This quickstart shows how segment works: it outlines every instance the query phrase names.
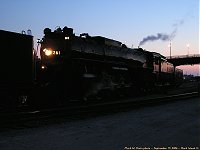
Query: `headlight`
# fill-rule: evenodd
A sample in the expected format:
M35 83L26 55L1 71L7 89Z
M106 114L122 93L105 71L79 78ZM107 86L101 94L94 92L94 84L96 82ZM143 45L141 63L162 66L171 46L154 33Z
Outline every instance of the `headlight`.
M46 69L46 67L47 66L43 65L41 67L42 70Z
M49 56L53 54L53 51L49 49L45 49L47 48L43 49L43 53L44 52L46 56Z

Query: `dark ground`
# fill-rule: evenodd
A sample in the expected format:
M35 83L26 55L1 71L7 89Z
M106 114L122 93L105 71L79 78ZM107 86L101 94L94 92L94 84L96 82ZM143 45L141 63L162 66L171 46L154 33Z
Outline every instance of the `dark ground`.
M121 150L132 147L148 147L152 148L157 147L188 147L196 147L200 148L200 98L187 99L189 100L172 102L151 106L142 107L127 111L87 118L80 119L72 121L64 121L40 126L32 127L17 128L6 130L0 132L0 150L94 150Z

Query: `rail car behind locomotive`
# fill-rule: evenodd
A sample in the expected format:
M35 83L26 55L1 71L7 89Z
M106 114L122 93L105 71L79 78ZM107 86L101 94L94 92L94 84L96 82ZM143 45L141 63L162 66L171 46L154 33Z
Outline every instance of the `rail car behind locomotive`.
M147 89L151 88L156 84L171 84L175 82L176 70L173 65L167 62L162 55L144 50L140 48L135 49L127 48L126 45L114 40L99 36L90 36L86 33L80 34L80 36L75 35L72 28L64 27L63 29L59 28L52 32L48 27L44 31L44 36L41 42L41 60L44 76L43 80L47 86L56 87L53 93L62 92L57 95L73 95L83 97L93 94L98 90L109 89L109 90L122 89L127 87L132 88L134 93L135 92L140 89Z
M169 85L177 85L181 83L183 78L183 72L182 70L177 68L172 64L167 61L166 57L165 57L158 53L154 52L152 52L154 57L154 61L153 62L154 68L153 72L155 79L155 84L164 85L168 84Z
M0 68L1 68L0 73L0 105L6 105L13 103L17 103L17 100L13 102L13 99L18 99L20 94L21 96L26 95L28 90L29 91L31 87L32 89L33 77L33 38L32 36L23 34L0 30L1 51ZM18 104L14 104L12 105L16 105ZM25 100L24 97L23 100Z

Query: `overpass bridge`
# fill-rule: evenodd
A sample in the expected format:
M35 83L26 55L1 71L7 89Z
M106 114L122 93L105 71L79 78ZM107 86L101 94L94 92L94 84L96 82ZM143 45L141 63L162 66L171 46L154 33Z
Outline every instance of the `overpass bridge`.
M171 63L176 66L185 65L189 65L200 64L200 54L194 54L192 55L187 55L173 56L166 57L167 60Z

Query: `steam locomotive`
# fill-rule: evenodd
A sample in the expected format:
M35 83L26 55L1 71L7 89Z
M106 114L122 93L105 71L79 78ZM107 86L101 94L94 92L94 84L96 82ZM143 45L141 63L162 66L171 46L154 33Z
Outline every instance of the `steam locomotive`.
M48 27L44 31L44 37L41 42L41 51L40 49L42 67L45 73L44 77L47 78L47 82L55 87L60 88L58 91L62 91L61 95L67 94L67 97L74 95L84 97L94 94L99 91L109 89L110 91L118 89L131 88L135 91L140 90L145 90L150 89L156 85L171 85L182 79L183 71L176 68L165 59L165 57L158 53L146 51L141 48L132 49L118 41L100 36L91 36L86 33L80 34L80 37L75 35L72 28L64 27L63 29L59 28L52 32Z
M41 59L36 59L35 51L33 49L33 36L0 30L0 36L2 43L6 48L2 52L1 66L2 70L0 84L1 91L0 95L4 98L7 99L13 95L21 98L20 102L14 102L17 103L26 103L27 96L30 97L30 101L34 103L38 96L49 101L50 98L54 102L58 99L67 99L82 98L86 99L91 96L101 93L103 91L120 91L123 89L131 89L131 92L138 92L141 90L147 90L159 85L171 85L181 81L183 75L183 71L176 68L165 59L165 57L158 53L147 51L141 48L130 49L124 44L118 41L100 36L91 36L86 33L80 34L80 36L75 35L72 28L64 27L63 29L58 28L52 32L48 27L44 29L44 38L38 42L41 45L40 52ZM11 98L4 103L12 102ZM12 64L12 69L10 69L10 64Z

